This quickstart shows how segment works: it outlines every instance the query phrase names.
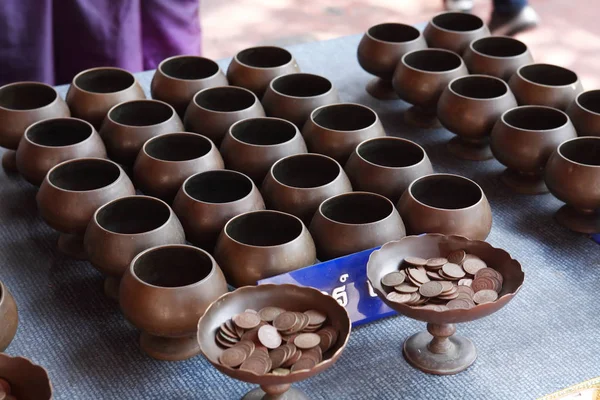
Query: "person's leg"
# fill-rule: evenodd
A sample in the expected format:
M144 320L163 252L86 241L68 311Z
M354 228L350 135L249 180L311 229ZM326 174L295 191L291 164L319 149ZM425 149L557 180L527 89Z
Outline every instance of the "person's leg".
M494 9L489 23L489 27L492 32L497 35L506 35L511 36L523 31L536 27L539 22L539 18L536 12L528 4L528 0L493 0Z

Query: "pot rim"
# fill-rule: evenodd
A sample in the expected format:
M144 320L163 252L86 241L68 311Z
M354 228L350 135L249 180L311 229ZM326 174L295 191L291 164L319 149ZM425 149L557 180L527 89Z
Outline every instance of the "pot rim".
M0 309L4 304L6 296L5 293L7 291L6 287L2 281L0 281Z
M301 135L296 125L289 121L281 118L273 117L254 117L250 118L247 118L237 121L231 125L229 129L226 134L233 140L241 145L259 148L266 148L284 145L298 139L298 136ZM246 142L239 139L232 134L232 129L238 125L242 123L247 123L251 120L266 120L273 120L282 121L294 127L295 131L294 135L289 140L279 143L268 145L255 144Z
M487 26L483 20L479 17L477 15L454 11L443 12L439 13L432 17L429 23L434 27L439 30L446 32L458 34L465 34L477 32L482 30L486 30ZM479 20L481 22L481 26L475 29L464 31L460 31L444 28L440 26L435 23L435 19L440 16L444 15L448 15L451 14L456 14L456 15L472 17Z
M130 72L122 68L114 67L93 67L80 72L74 76L70 86L72 86L78 90L87 94L98 96L102 96L118 94L128 90L134 87L138 84L137 78ZM125 88L118 91L110 92L95 92L86 90L82 88L76 83L78 78L84 74L99 70L114 70L122 72L130 75L133 79L133 83L129 86Z
M182 131L180 132L171 132L165 133L152 137L146 141L142 147L142 154L155 161L163 163L172 164L191 162L199 160L209 156L216 150L216 147L212 141L205 136L197 133L187 132ZM201 138L209 142L210 148L206 153L201 156L183 160L177 160L177 161L161 159L150 155L146 150L146 146L151 142L167 136L184 136L189 137L196 136Z
M455 78L451 81L449 83L447 87L449 91L454 95L461 98L468 100L475 101L496 101L510 95L514 96L507 83L503 80L497 77L488 75L480 74L470 74ZM479 78L494 80L501 83L505 89L505 92L501 95L495 97L485 98L479 98L467 96L459 93L452 88L452 86L456 81L473 79L474 77L476 81Z
M596 116L600 116L600 112L593 111L588 108L581 105L580 101L580 97L585 94L588 94L596 92L599 96L600 98L600 89L594 89L590 90L584 91L578 94L575 99L575 104L581 109L588 113L592 114Z
M406 192L410 198L421 206L431 209L437 210L445 212L453 212L469 210L479 206L483 203L486 198L486 196L483 190L480 185L473 180L463 176L457 174L447 173L433 173L418 178L413 181L406 190ZM426 204L417 199L413 194L412 191L413 186L418 182L424 179L432 177L433 176L437 177L441 176L457 178L462 179L468 181L476 186L480 190L481 195L478 201L471 205L467 207L457 208L453 209L436 207Z
M269 174L277 184L286 188L303 191L312 190L323 188L331 185L340 179L344 171L340 164L334 159L326 155L317 153L300 153L298 154L293 154L282 158L278 160L273 164L269 170ZM329 161L333 161L338 168L338 173L334 179L322 185L317 186L305 187L301 187L291 186L286 184L282 182L277 178L273 172L276 165L288 159L297 157L313 157L325 159Z
M41 110L52 107L61 100L61 98L55 88L51 86L41 82L29 81L21 81L9 83L5 85L0 86L0 91L8 87L13 86L27 85L32 86L42 86L50 89L54 92L55 98L49 103L41 107L34 108L21 110L22 109L16 109L8 108L0 106L0 110L3 110L7 112L24 113Z
M213 60L209 58L195 55L176 55L167 58L161 61L158 66L157 70L162 76L171 80L185 82L200 82L208 80L213 78L219 75L222 71L219 65ZM212 63L217 67L217 71L213 74L203 78L191 79L178 78L164 72L163 67L165 63L172 61L176 59L181 59L183 58L189 58L208 61Z
M296 62L291 52L286 49L282 47L276 46L270 46L255 46L247 48L241 50L236 53L232 62L235 61L240 65L250 69L261 70L261 71L266 70L268 71L286 67ZM282 50L286 52L290 56L290 60L283 64L272 67L259 67L250 65L239 60L238 56L241 53L248 50L254 50L257 49L273 49Z
M569 139L561 143L556 149L557 154L565 161L572 164L582 167L594 169L600 169L600 165L587 164L576 161L566 157L562 152L562 147L566 144L574 141L585 140L592 140L596 141L596 140L600 142L600 137L594 136L580 136L573 138Z
M294 72L287 74L281 75L276 77L271 80L268 87L271 91L279 96L291 99L301 99L299 100L314 99L324 97L336 91L332 81L327 78L323 76L315 74L304 72ZM330 83L330 88L325 92L312 96L294 96L283 93L277 90L273 86L274 82L284 77L290 76L291 75L301 75L313 77L317 77L325 80Z
M105 119L110 121L112 124L128 129L145 129L160 126L169 123L177 118L179 118L175 110L172 106L165 102L160 100L152 99L135 99L119 103L110 108L105 118ZM113 111L117 108L127 104L134 103L139 103L142 102L156 104L160 104L166 106L170 109L171 113L169 118L158 123L149 125L131 125L123 124L114 120L111 115Z
M480 38L475 39L470 42L468 49L474 53L480 56L493 59L504 60L516 59L517 58L522 57L530 53L529 47L523 42L515 38L509 36L501 35L495 35L493 36L488 36ZM473 46L476 42L486 40L494 40L498 38L501 38L507 40L520 43L525 46L525 51L519 54L511 56L495 56L483 53L475 49Z
M228 114L246 111L251 109L257 105L257 104L261 105L256 95L251 91L245 88L237 86L227 85L220 86L215 86L202 89L197 92L193 95L192 100L190 104L192 104L199 109L209 113L220 114ZM247 92L252 95L255 101L248 107L239 110L231 111L221 111L209 109L202 106L198 104L196 100L198 95L206 91L221 89L225 88Z
M23 135L24 140L33 146L42 148L55 149L61 149L72 148L83 144L91 140L95 133L97 133L94 128L89 122L82 119L71 117L58 117L54 118L50 118L38 121L28 126L25 131ZM38 125L47 122L56 121L58 120L74 120L78 122L83 123L90 128L90 134L86 138L81 141L69 145L59 146L49 146L36 143L31 140L28 135L31 129Z
M417 143L413 141L403 138L392 136L385 136L381 137L370 138L365 140L358 144L354 150L354 152L360 160L368 164L378 168L393 170L402 170L416 167L425 162L428 156L424 148ZM360 147L368 142L375 141L385 141L389 140L394 141L401 141L417 147L422 151L423 156L419 162L410 165L398 167L392 167L374 163L368 160L362 156L359 152Z
M394 215L394 211L398 212L397 211L393 203L386 197L382 195L376 193L363 191L355 191L351 192L341 193L324 200L318 207L317 211L321 217L330 222L338 225L349 226L365 226L377 224L381 223L389 219ZM351 196L356 195L368 195L373 197L377 197L383 199L387 201L391 207L391 212L384 217L375 221L364 223L347 223L334 220L326 216L322 211L322 206L327 202L335 198L343 196Z
M537 132L550 132L559 130L564 128L569 125L571 121L567 114L563 111L559 109L547 106L537 105L524 105L520 106L517 106L503 112L500 118L500 122L505 125L517 131L530 132L536 133ZM521 110L523 109L544 109L549 110L553 112L557 112L565 117L565 123L557 127L552 128L548 129L531 129L521 128L516 126L509 123L505 120L506 115L511 112L515 112L515 110Z
M49 170L46 175L44 179L53 189L63 192L68 193L92 193L96 191L106 190L117 184L127 176L123 170L118 164L111 160L107 158L91 157L84 157L80 158L77 158L64 161L56 165ZM114 181L109 184L95 189L87 190L70 190L58 187L51 181L50 181L49 177L54 170L60 167L65 164L70 163L85 161L89 161L90 160L99 161L109 163L119 169L119 175Z
M466 68L464 61L458 54L450 50L438 48L426 48L422 49L417 49L409 52L403 55L400 62L402 66L411 70L422 74L426 74L439 75L446 74L458 71L462 68ZM442 52L449 53L457 57L460 63L456 68L439 71L429 71L421 69L416 68L406 63L406 57L417 52Z
M572 70L555 64L545 63L534 63L523 65L518 68L516 72L518 78L530 84L546 88L566 88L575 85L577 85L580 81L579 77L576 72ZM543 66L549 66L565 70L574 74L577 79L573 82L568 84L560 85L551 85L535 82L526 78L522 74L522 69L533 66Z
M308 120L313 124L319 128L324 130L328 132L336 132L344 134L364 132L376 126L380 123L379 117L376 111L369 107L362 104L356 103L347 103L337 102L339 103L326 104L318 107L311 111L310 116ZM324 126L320 124L315 121L315 117L317 113L326 108L332 108L334 107L353 107L362 108L373 114L375 117L375 121L370 125L363 128L351 130L345 130L331 129Z
M395 22L384 22L372 26L367 29L365 33L365 36L372 40L383 44L392 45L401 45L410 44L419 41L423 36L421 31L413 26L413 25ZM382 26L384 25L392 25L405 27L414 29L418 34L416 38L411 40L398 42L394 41L387 41L375 38L370 32L371 29Z
M247 199L257 190L256 186L252 180L245 174L241 172L227 169L222 169L218 170L211 170L199 172L192 175L187 178L183 183L181 188L186 197L195 202L204 204L217 206L220 205L228 205L236 203L241 202ZM226 202L219 202L219 203L203 201L196 198L189 194L186 188L188 181L195 177L202 174L213 173L218 171L220 174L220 171L225 171L230 174L236 174L248 180L252 185L250 190L248 194L241 198L232 201Z

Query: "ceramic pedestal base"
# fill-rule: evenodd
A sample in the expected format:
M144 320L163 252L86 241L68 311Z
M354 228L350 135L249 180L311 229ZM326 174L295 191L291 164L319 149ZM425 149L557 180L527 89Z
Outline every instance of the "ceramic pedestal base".
M176 361L185 360L200 354L200 349L196 335L192 335L188 337L178 338L168 338L155 336L142 331L140 338L140 347L144 352L155 359L169 361Z
M257 388L247 393L241 400L310 400L303 392L299 390L294 388L290 388L289 384L272 387ZM267 391L271 394L268 394L264 391Z
M399 98L393 88L391 81L387 81L380 78L374 78L368 83L366 87L366 91L373 97L380 100L398 100Z
M87 255L86 255L83 243L83 236L81 235L61 233L58 240L58 249L64 254L72 258L80 260L87 260Z
M589 234L596 233L600 233L600 210L584 212L577 210L567 204L558 210L555 215L556 220L562 225L571 230L577 232Z
M16 159L16 152L12 150L6 150L2 156L2 167L6 173L13 173L17 172Z
M404 112L404 119L406 123L412 126L421 128L430 129L440 128L441 126L440 122L435 113L429 113L420 108L412 106Z
M521 194L534 195L548 193L549 191L545 183L542 175L523 174L507 168L500 176L501 181L512 190Z
M104 291L106 296L111 299L117 301L119 300L120 279L115 277L110 276L105 278L104 285Z
M484 142L480 143L472 143L464 141L459 137L455 137L448 142L448 150L455 156L461 159L475 161L482 161L492 159L493 155L488 143Z

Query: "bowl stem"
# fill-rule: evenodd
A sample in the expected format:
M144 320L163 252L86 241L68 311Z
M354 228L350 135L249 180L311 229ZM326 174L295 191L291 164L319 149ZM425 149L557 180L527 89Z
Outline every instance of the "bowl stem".
M241 400L310 400L304 393L297 389L291 388L291 384L284 384L280 385L264 385L249 392Z

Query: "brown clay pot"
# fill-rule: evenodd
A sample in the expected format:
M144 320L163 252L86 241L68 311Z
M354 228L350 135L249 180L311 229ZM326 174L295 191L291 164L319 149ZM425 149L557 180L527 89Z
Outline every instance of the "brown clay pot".
M201 353L196 334L198 321L210 304L229 290L221 270L211 255L200 249L192 246L176 244L157 246L146 250L136 256L122 279L120 290L120 306L126 318L142 331L140 338L140 347L147 354L156 359L172 361L188 359Z
M262 101L266 114L271 117L276 117L288 120L301 129L313 110L321 106L339 102L339 97L337 91L329 80L321 76L307 73L294 73L277 77L271 81L264 95Z
M290 52L283 48L272 46L260 46L245 49L236 54L229 65L227 72L227 77L231 85L245 88L254 92L257 97L261 98L266 90L271 80L279 76L294 73L300 72L300 68Z
M592 90L580 93L567 109L567 113L576 129L579 136L600 136L600 90Z
M270 210L246 212L230 219L225 226L218 239L214 254L216 259L221 266L229 284L237 287L249 285L256 285L259 280L291 271L316 263L316 254L314 242L310 234L300 219L290 214Z
M455 12L446 12L437 15L430 20L423 33L423 35L429 47L445 49L452 51L458 54L462 54L467 48L472 41L484 37L490 36L490 31L481 18L475 15L469 13Z
M319 107L312 112L302 131L303 136L310 152L323 154L331 157L343 165L359 143L367 139L385 136L385 131L377 113L370 108L359 104L347 103L339 103Z
M189 177L199 172L224 168L224 162L219 152L211 140L201 135L193 133L180 132L163 134L148 140L144 145L137 158L133 168L133 179L135 186L145 194L159 198L169 203L172 202L184 181Z
M393 84L395 90L399 97L414 106L405 111L404 117L407 123L424 128L439 127L439 122L436 116L437 103L442 93L450 82L454 79L469 74L462 60L457 54L448 50L438 49L425 49L411 52L403 56L394 73Z
M185 235L180 221L168 205L164 202L156 198L147 196L126 196L111 201L98 208L91 219L84 236L84 246L90 262L98 270L106 276L104 287L105 294L111 299L118 299L120 281L135 256L146 249L159 245L170 244L185 244Z
M367 84L366 91L372 96L381 100L392 100L398 98L392 86L392 79L395 68L403 55L411 51L426 48L427 44L420 31L413 26L399 23L384 23L370 27L360 41L357 52L358 62L363 69L376 77Z
M98 131L104 119L111 108L120 103L134 100L145 99L145 94L133 74L123 69L110 67L101 67L86 70L81 72L74 77L67 93L66 100L71 110L72 116L90 122Z
M471 74L479 74L493 76L500 78L507 82L520 67L534 62L533 58L527 46L522 42L514 38L506 36L488 36L472 41L464 53L463 59L467 67Z
M296 216L302 220L304 224L308 225L319 206L323 201L335 195L352 191L352 187L346 174L338 162L331 158L323 155L310 153L289 156L281 159L272 166L263 183L261 191L269 208L285 212Z
M363 192L354 192L337 195L322 202L314 216L310 225L310 231L315 241L319 260L324 261L379 246L389 241L400 239L406 235L405 226L398 212L387 198L378 194Z
M366 140L359 144L346 163L345 170L355 190L360 191L378 193L388 198L395 205L400 197L412 182L419 177L433 173L432 164L424 149L416 143L405 139L394 137L381 137Z
M2 325L0 325L0 352L4 352L10 344L15 336L17 331L19 321L17 305L12 295L6 286L0 281L0 320L2 321ZM4 376L0 374L0 378Z
M231 126L221 146L221 152L227 168L241 172L249 176L259 186L274 163L285 156L307 152L306 145L297 127L288 121L277 118L253 118L240 121Z
M558 210L555 217L560 224L574 231L584 233L600 233L600 188L598 184L600 180L600 137L579 137L562 142L554 152L546 165L545 174L545 182L550 192L557 198L567 204Z
M58 243L58 247L63 253L75 258L86 258L83 246L83 235L94 213L99 207L112 200L122 197L135 194L135 190L130 180L123 170L115 163L109 160L96 158L79 158L61 163L52 168L45 177L36 198L39 212L47 224L61 233Z
M243 88L231 86L224 86L206 89L199 92L194 96L193 100L189 105L184 118L185 126L186 131L195 132L204 135L213 141L217 147L219 147L230 126L236 122L244 119L260 117L264 117L265 113L261 104L256 96L250 91Z
M22 400L52 400L53 389L47 371L42 367L23 357L12 357L7 354L0 353L0 376L10 384L11 388L11 396L4 397L7 400L11 399Z
M239 172L228 170L213 170L196 174L188 178L181 187L173 203L173 209L183 225L187 239L191 243L212 253L215 247L219 234L227 222L232 218L246 212L265 209L263 198L253 182L249 177Z
M519 106L504 113L494 127L491 137L491 150L498 161L508 168L501 175L502 180L510 189L523 194L539 194L548 192L543 177L544 168L549 158L559 145L566 140L577 137L577 134L567 115L560 110L543 106Z
M477 161L491 159L493 156L489 146L489 136L495 124L504 112L517 106L517 101L506 83L499 78L483 75L468 75L454 80L446 87L439 100L437 110L437 115L442 125L457 136L448 142L448 150L458 158Z
M60 163L71 159L91 157L100 158L107 158L105 146L100 137L92 125L83 120L74 118L51 118L32 124L27 128L16 153L16 159L18 171L26 180L34 185L39 186L50 169Z
M70 117L70 111L66 104L58 94L55 89L45 84L34 82L17 82L0 87L0 129L0 146L8 149L2 156L2 166L6 172L16 172L16 150L26 129L33 123L50 118Z
M575 99L577 95L583 91L583 87L576 73L568 69L556 65L537 63L523 66L519 68L509 81L509 85L519 104L520 105L542 105L559 109L564 111Z
M492 215L490 206L486 197L480 186L472 180L458 175L437 173L419 178L412 183L399 200L397 207L406 225L408 233L412 235L424 233L438 233L450 235L460 235L475 240L484 240L488 235L492 226Z

